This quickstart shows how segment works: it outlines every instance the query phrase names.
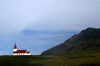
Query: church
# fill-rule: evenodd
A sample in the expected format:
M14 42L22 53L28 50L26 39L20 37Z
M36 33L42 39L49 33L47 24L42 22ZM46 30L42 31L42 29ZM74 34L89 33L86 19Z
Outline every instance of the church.
M13 55L30 55L30 52L26 50L18 50L17 47L16 42L13 49Z

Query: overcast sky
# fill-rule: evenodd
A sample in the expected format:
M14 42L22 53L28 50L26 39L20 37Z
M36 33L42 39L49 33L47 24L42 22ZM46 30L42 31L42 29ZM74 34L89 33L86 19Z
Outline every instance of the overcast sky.
M70 37L74 34L77 33L82 30L87 28L88 27L93 27L100 28L100 0L0 0L0 45L1 43L0 50L0 54L12 54L12 49L15 42L16 42L20 50L21 49L26 49L31 51L31 54L39 54L43 51L56 45L57 45ZM8 51L9 49L9 53ZM8 49L5 49L6 48Z

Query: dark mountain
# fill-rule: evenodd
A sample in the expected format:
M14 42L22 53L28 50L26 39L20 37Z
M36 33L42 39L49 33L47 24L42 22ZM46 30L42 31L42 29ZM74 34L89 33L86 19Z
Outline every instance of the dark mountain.
M81 50L91 49L100 48L100 29L98 28L88 28L82 31L78 34L73 35L72 37L61 44L52 48L45 51L40 55L53 55L62 53L72 51L79 50L83 51Z

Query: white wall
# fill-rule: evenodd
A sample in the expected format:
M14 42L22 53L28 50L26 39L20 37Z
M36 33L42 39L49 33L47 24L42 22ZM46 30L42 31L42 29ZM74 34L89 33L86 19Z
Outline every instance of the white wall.
M13 55L30 55L30 53L13 53Z

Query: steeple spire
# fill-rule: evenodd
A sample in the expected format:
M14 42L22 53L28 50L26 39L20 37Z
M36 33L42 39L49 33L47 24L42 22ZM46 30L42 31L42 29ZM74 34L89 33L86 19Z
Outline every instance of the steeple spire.
M17 49L16 43L15 42L14 49Z

